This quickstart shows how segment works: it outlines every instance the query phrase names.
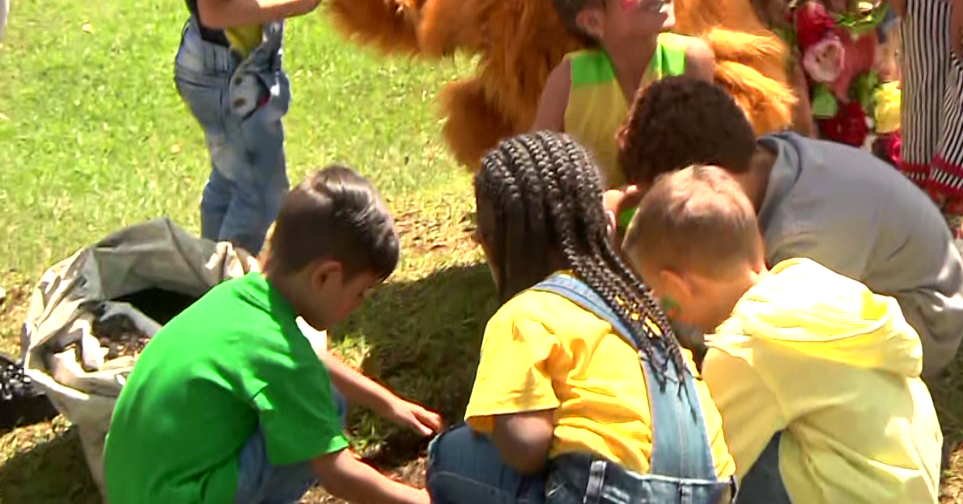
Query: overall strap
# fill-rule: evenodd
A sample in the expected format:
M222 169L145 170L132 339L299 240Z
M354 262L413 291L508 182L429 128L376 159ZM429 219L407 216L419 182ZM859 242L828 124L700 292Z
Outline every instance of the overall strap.
M532 290L550 292L564 297L609 323L615 332L637 351L645 378L652 419L653 443L650 472L662 476L708 480L716 480L716 474L701 408L691 372L684 372L681 378L683 389L679 389L679 378L672 365L666 367L664 387L656 378L662 367L660 363L650 362L640 350L642 335L635 334L594 290L579 279L567 274L556 274L534 286ZM656 345L656 354L659 361L670 358Z

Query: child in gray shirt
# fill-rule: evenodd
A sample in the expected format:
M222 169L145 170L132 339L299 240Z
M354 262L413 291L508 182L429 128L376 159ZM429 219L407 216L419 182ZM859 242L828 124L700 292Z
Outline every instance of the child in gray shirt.
M619 136L620 161L631 185L619 202L615 212L632 204L659 175L697 164L721 165L735 177L756 208L765 243L767 262L771 265L790 258L810 258L843 275L863 282L874 292L895 297L909 323L921 336L924 354L924 377L932 378L954 358L963 335L963 259L940 212L927 195L897 171L869 153L848 146L806 138L791 132L757 137L742 111L723 89L713 84L684 78L670 78L654 84L638 97Z

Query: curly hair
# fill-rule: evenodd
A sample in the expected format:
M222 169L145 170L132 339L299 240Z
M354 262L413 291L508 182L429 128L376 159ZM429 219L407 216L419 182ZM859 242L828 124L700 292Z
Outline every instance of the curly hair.
M747 171L756 148L756 138L752 126L744 113L723 88L705 81L689 77L668 77L640 90L634 101L627 119L617 134L619 152L618 159L629 184L651 184L659 175L697 164L720 166L731 173L743 173Z
M628 327L640 337L643 347L639 349L654 363L661 363L664 372L671 361L680 376L685 368L678 342L664 313L650 291L632 271L613 247L608 237L607 222L602 203L602 193L596 167L587 151L566 135L544 131L522 135L503 141L484 157L481 170L475 177L476 200L491 205L494 216L491 259L498 266L500 297L503 302L534 285L554 272L549 259L550 252L559 252L570 270L597 293ZM654 324L661 334L655 334L649 324Z

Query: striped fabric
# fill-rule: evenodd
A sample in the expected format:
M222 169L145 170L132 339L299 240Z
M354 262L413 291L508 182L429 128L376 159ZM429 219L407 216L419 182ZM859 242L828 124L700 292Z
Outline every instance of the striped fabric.
M903 123L902 170L913 181L931 193L947 214L958 215L963 214L963 64L951 51L949 30L951 7L947 0L907 0L906 14L902 22L903 105L902 116Z

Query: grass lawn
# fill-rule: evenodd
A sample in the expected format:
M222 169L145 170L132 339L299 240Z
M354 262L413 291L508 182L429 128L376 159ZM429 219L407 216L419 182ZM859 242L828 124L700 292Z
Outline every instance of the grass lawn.
M172 83L172 65L186 11L182 0L141 0L137 2L69 2L62 0L13 0L8 29L0 49L0 230L0 283L8 292L8 302L0 308L0 350L19 355L19 331L32 287L46 267L121 227L165 214L190 231L199 231L197 204L209 167L201 131L178 98ZM382 59L343 40L320 13L288 23L285 57L294 92L291 111L285 120L289 176L295 181L312 168L338 161L353 166L371 178L388 199L399 220L404 251L400 269L360 312L334 331L334 346L351 361L405 395L439 410L451 421L459 418L466 402L484 323L495 308L493 288L479 252L468 239L472 201L469 177L452 160L441 141L435 98L443 83L471 69L466 59L431 64L403 59ZM95 503L99 498L85 466L75 429L62 419L0 434L0 502L6 504ZM401 477L417 479L425 443L360 411L349 426L354 444L377 465ZM959 360L935 390L947 434L958 444L963 434L963 369ZM956 453L954 471L947 475L945 502L963 502L963 453ZM304 502L328 502L321 492L314 490Z

